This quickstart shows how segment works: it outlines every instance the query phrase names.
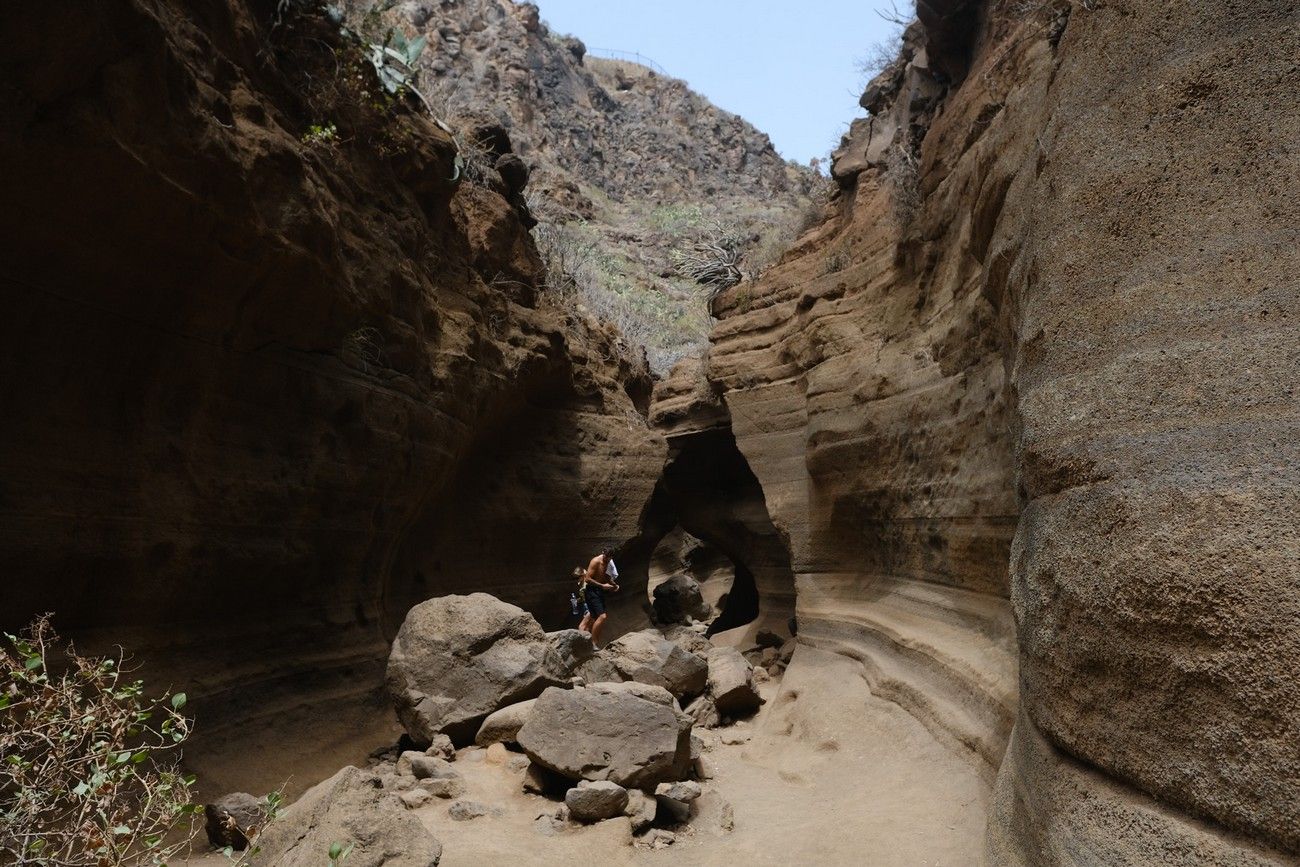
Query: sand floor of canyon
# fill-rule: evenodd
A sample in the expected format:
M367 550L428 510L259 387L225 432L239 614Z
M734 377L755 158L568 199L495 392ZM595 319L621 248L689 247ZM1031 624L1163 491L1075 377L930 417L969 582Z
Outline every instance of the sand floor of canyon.
M852 659L801 645L784 677L761 685L766 704L756 717L722 729L699 731L713 772L690 824L676 831L676 843L658 850L634 844L629 819L620 818L585 827L569 823L557 828L539 817L555 813L560 803L521 791L523 772L492 761L484 749L461 750L455 763L468 786L464 798L500 811L464 822L449 818L449 801L433 801L414 812L443 845L442 867L479 867L486 864L777 864L812 863L953 867L967 863L981 845L990 788L974 763L933 738L913 717L893 703L873 696ZM213 867L225 861L216 853L190 860L195 867ZM724 831L724 803L731 806L733 830Z

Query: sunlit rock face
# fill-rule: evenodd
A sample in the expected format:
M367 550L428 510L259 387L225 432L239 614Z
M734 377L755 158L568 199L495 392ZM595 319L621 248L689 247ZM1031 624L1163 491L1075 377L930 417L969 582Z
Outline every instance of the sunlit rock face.
M1285 3L1251 2L1229 8L1196 2L1174 14L1153 4L1075 4L1071 8L949 3L978 22L959 45L934 29L935 3L908 32L901 58L868 88L871 117L855 124L836 155L838 193L824 220L763 278L722 293L705 379L791 553L801 639L857 657L874 691L892 697L1000 780L988 847L992 863L1074 863L1087 850L1192 864L1198 851L1222 853L1224 863L1274 862L1296 851L1300 612L1296 513L1297 329L1297 209L1286 146L1300 131L1294 99L1295 15ZM676 400L663 415L686 418L706 403ZM1041 846L1044 832L1079 846Z

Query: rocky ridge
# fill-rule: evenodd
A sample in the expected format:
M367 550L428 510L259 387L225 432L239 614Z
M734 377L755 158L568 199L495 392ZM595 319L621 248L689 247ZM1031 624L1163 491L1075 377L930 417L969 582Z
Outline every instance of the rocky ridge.
M634 343L646 343L653 367L662 374L683 354L699 354L708 333L707 289L675 275L671 256L717 220L754 239L749 267L757 268L778 255L811 205L818 180L814 171L782 161L765 134L691 90L687 83L637 63L593 56L579 39L551 31L537 5L506 0L410 0L385 6L362 0L344 4L352 21L369 21L375 34L391 27L427 40L418 86L472 152L479 131L496 125L507 131L518 155L532 168L529 200L543 224L542 233L564 248L560 255L581 261L578 303L621 325Z

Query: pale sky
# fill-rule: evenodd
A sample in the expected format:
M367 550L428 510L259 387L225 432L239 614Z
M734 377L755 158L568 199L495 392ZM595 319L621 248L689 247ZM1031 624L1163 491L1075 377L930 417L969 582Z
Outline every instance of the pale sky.
M638 52L649 57L722 108L740 115L768 134L782 156L805 164L813 156L825 156L852 119L865 113L856 105L864 82L857 66L875 43L885 41L898 29L875 13L890 6L887 0L761 0L536 0L543 18L554 31L575 35L590 47ZM908 2L898 2L898 8L912 8Z

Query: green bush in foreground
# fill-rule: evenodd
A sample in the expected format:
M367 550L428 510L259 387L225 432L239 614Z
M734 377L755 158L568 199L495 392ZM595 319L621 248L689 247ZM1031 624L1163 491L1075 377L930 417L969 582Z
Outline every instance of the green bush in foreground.
M162 864L190 843L197 829L194 818L202 808L191 803L190 788L195 781L177 768L178 749L190 734L190 723L183 713L185 693L146 698L142 682L122 671L122 659L82 657L69 644L66 665L59 661L51 671L52 655L59 641L47 615L37 619L21 636L6 634L0 649L0 863L34 863L64 865Z

